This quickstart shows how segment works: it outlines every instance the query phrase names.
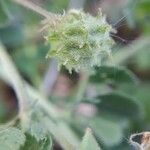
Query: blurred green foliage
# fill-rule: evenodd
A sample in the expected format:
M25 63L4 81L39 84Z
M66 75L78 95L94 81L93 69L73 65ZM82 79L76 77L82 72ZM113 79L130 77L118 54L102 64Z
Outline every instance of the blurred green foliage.
M131 15L127 15L127 19L129 26L135 28L133 27L138 26L143 33L149 35L150 33L149 24L150 26L150 1L148 0L129 0L126 7L124 9L124 13L130 12L128 13Z
M94 135L101 146L102 150L129 150L130 148L127 139L131 133L143 130L150 130L149 123L150 125L150 76L150 45L143 45L140 51L125 62L123 67L114 65L112 66L105 66L94 68L94 74L91 75L89 81L89 86L94 86L94 96L84 96L81 102L76 104L71 96L66 98L63 102L62 106L67 112L63 119L76 134L80 140L86 127L91 127L93 134L91 135L88 131L85 141L89 140L95 143L95 138L93 141L93 136ZM39 27L42 17L31 11L21 7L9 0L0 0L0 40L5 46L23 77L31 83L37 88L41 86L44 76L50 61L45 59L46 53L48 52L50 45L45 45L42 37L39 33ZM150 37L150 0L130 0L124 8L123 12L126 14L127 11L130 15L126 16L127 27L138 32L139 38ZM40 145L39 150L49 149L51 146L51 138L36 140L46 131L40 130L36 130L41 128L42 121L37 120L40 115L36 114L38 116L31 116L30 121L34 121L31 126L32 134L26 133L27 140L26 141L26 146L31 148L31 150L37 149L37 146ZM61 13L68 8L69 0L49 0L42 2L41 6L46 9L53 12ZM96 109L96 115L89 117L74 112L81 103L88 104ZM8 110L5 106L1 98L0 99L0 122L2 122ZM15 135L20 138L22 144L24 141L24 136L18 129ZM82 150L86 149L86 142L82 141L81 146ZM17 149L14 143L15 141L11 141L12 145ZM59 97L56 101L60 101L63 99ZM119 47L118 51L122 51L122 47ZM68 108L68 98L69 100L69 111ZM57 104L54 100L52 104ZM44 145L40 144L41 140ZM11 132L9 136L13 136ZM22 149L26 149L25 145ZM51 96L48 100L51 101ZM36 117L38 118L35 123ZM87 111L86 113L91 113ZM125 30L126 26L123 30Z

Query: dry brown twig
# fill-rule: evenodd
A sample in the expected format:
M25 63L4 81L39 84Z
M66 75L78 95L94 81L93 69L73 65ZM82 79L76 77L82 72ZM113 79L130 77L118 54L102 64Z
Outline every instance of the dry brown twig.
M133 145L134 146L136 150L150 150L150 132L141 132L143 133L139 133L131 135L130 140L131 145ZM138 140L138 136L140 136L139 141L136 141L137 138Z

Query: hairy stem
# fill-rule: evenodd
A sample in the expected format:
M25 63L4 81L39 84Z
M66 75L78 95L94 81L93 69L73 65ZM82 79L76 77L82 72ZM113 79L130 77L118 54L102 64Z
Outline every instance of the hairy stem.
M28 104L31 100L32 103L33 99L35 101L37 100L38 103L42 105L42 106L48 113L49 114L55 118L57 118L61 116L57 111L57 108L52 104L42 95L35 89L32 87L21 78L11 59L2 45L1 43L0 46L0 78L6 82L8 84L13 87L17 95L19 103L19 116L21 119L22 115L23 114L24 114L28 108Z
M4 48L0 43L0 63L6 73L6 74L10 80L11 83L16 93L19 103L19 113L20 117L24 116L24 114L26 111L28 107L28 106L27 102L29 98L25 88L24 85L23 81L22 83L22 78L20 76L18 72L14 66L12 61L8 54L7 53L6 49L4 49Z
M52 19L52 20L57 18L59 15L49 12L44 9L43 9L37 5L31 2L32 1L24 0L12 0L15 2L23 6L32 10L33 11L34 11L44 17L48 19Z
M44 109L48 116L49 117L54 119L60 127L62 126L61 123L59 122L61 117L62 118L65 114L65 112L59 112L56 106L51 103L41 94L39 92L24 81L23 80L20 76L11 59L2 45L0 43L0 78L13 87L17 95L19 103L19 117L23 124L26 120L24 120L29 118L25 118L26 116L26 111L28 107L27 107L30 102L35 102L36 100L38 104ZM65 141L68 141L69 143L70 144L76 145L78 138L74 137L71 142L68 137L65 137L62 135L60 136L55 137L57 141L60 141L62 138L63 143L62 143L65 148L68 143L65 143ZM72 134L73 136L74 132L70 129L70 127L66 125L63 125L63 128L64 126L66 132ZM53 133L53 131L51 128L50 132ZM56 132L58 128L59 127L56 127ZM67 148L64 150L68 150ZM11 125L11 121L10 124L8 125Z

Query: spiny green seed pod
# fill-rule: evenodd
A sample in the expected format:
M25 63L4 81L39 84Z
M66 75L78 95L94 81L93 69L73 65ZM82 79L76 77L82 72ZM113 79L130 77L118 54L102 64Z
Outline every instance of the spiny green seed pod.
M114 43L114 42L110 36L110 32L115 32L115 31L106 21L105 16L103 16L100 11L97 17L94 17L89 14L87 14L82 11L74 10L70 10L67 14L63 16L59 24L55 25L54 27L49 29L48 35L47 38L46 36L47 42L51 44L51 48L48 54L47 53L47 57L54 58L58 61L58 64L59 68L64 65L70 72L73 70L77 71L77 72L83 69L87 70L94 66L99 66L103 63L104 59L108 58L109 57L111 52L111 48Z

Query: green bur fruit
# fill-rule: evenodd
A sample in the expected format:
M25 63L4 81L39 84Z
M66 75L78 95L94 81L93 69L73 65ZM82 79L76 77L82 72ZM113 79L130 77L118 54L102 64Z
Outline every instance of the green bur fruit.
M55 27L50 27L48 31L48 35L46 38L47 42L51 44L51 48L47 55L47 57L54 58L58 61L58 67L65 66L69 71L70 72L73 70L77 71L77 72L83 69L84 70L88 70L92 67L95 66L99 66L108 58L109 58L111 52L111 48L114 43L113 39L110 36L110 32L115 32L115 30L106 22L106 18L101 13L101 11L96 17L89 15L91 14L86 14L82 11L74 10L70 10L66 15L62 17L61 21L54 26Z

